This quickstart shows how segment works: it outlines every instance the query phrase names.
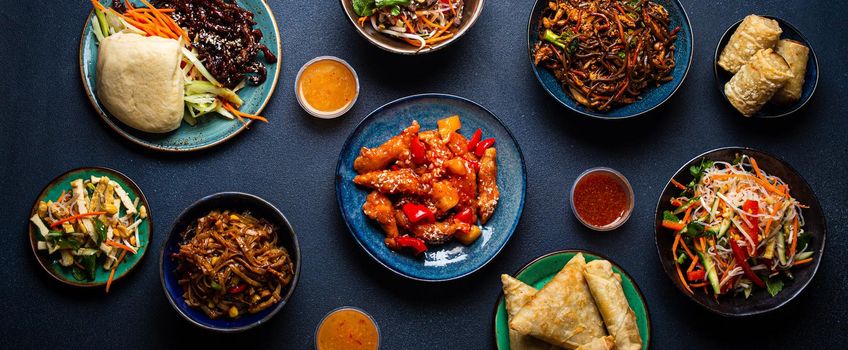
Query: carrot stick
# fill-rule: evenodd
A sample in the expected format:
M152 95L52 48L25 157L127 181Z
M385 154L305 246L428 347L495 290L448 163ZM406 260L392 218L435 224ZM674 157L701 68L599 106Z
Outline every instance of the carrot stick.
M82 214L78 214L64 219L53 222L50 226L52 228L56 227L66 222L67 222L87 217L101 215L107 213L104 211L99 211L97 212L91 212Z
M757 164L756 160L752 157L749 158L753 169L754 169L756 176L764 181L768 181L767 180L761 171Z
M106 12L107 10L105 6L101 4L98 0L91 0L92 5L97 9L103 12Z
M674 222L667 220L663 220L662 223L662 227L664 227L675 231L679 231L685 228L685 224L682 222Z
M801 260L794 262L793 266L796 266L808 263L812 261L813 260L812 256L811 258L809 258Z
M686 252L690 259L694 260L694 255L689 249L689 248L683 239L681 239L680 242L682 246ZM678 236L680 236L679 234Z
M453 37L454 35L453 33L449 33L437 38L433 38L428 40L427 42L428 44L432 44L437 43L442 41L447 40Z
M133 248L128 246L111 240L107 240L105 243L110 246L125 250L135 254L137 253L136 249Z
M782 206L778 205L775 205L775 207L766 223L765 229L763 233L764 239L768 237L773 219L773 218L777 213L779 209Z
M226 102L223 102L223 107L235 115L246 118L251 119L259 120L268 123L268 120L265 118L257 115L253 115L241 112L236 109L230 105Z
M696 266L698 261L699 261L699 256L695 256L692 262L687 270L687 273L693 271Z
M365 21L370 17L366 16L362 16L357 19L357 23L362 27L364 27L365 23Z
M117 268L118 266L122 261L126 255L127 251L123 251L113 267L106 285L106 293L108 293L110 289L112 281L114 280L114 276Z
M796 214L793 225L793 238L792 243L790 249L790 257L794 257L796 251L798 235L799 225L798 218L798 214Z
M702 283L692 284L691 287L696 288L703 287L707 285L707 282L700 282Z
M671 179L671 183L676 187L682 190L686 190L688 188L682 184L674 179Z
M684 277L680 269L680 268L679 264L674 264L676 265L676 269L681 282L685 288L690 294L694 294L693 292L684 278Z
M770 183L759 178L755 176L747 174L718 174L716 175L712 175L713 178L720 179L726 179L732 177L737 177L748 178L756 182L767 189L769 191L782 196L784 195L783 191L776 188Z
M412 26L408 20L407 19L405 15L404 15L402 16L401 17L402 21L403 21L408 29L409 29L410 33L414 33L415 32Z

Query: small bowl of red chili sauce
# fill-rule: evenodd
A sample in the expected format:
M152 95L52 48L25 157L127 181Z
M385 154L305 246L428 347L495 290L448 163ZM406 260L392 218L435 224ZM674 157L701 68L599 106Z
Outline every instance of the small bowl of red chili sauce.
M571 190L571 207L574 214L580 222L589 228L598 231L609 231L619 227L627 221L631 214L634 207L634 196L632 187L626 178L619 172L610 168L602 167L596 167L584 171L576 180Z

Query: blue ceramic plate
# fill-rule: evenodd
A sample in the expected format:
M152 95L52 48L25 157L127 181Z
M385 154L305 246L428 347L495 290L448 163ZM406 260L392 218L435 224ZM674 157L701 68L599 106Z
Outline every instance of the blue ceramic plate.
M181 316L196 326L209 330L227 333L240 332L263 324L280 311L290 298L299 280L301 261L300 251L297 237L285 216L274 206L261 198L250 194L235 192L224 192L215 194L202 198L185 209L177 218L160 252L160 280L168 301ZM212 210L225 210L248 211L257 218L264 218L273 224L277 229L279 244L286 248L295 265L294 276L290 284L284 287L281 293L283 297L280 302L256 314L244 316L235 320L225 317L212 320L203 311L189 307L184 301L182 288L178 283L178 277L174 272L177 264L170 256L179 250L179 246L182 241L182 233L199 218L206 215Z
M526 185L526 170L521 150L510 132L495 115L474 102L457 96L438 94L423 94L406 97L389 103L377 109L364 119L348 139L341 152L336 173L336 196L345 222L356 240L370 256L393 272L412 279L423 281L443 281L461 278L474 272L493 259L508 241L517 225L523 209ZM353 168L353 163L362 147L376 147L397 134L417 119L423 130L437 129L437 120L456 114L460 116L462 124L460 132L468 136L478 128L482 129L485 137L494 137L497 141L495 145L498 151L498 183L501 193L499 204L493 216L483 228L483 236L468 247L456 242L430 246L430 250L418 257L395 252L387 248L384 243L385 235L377 223L364 216L362 206L369 191L355 185L352 181L356 174Z
M96 82L97 40L90 28L93 11L86 20L80 43L79 63L83 84L90 101L107 125L123 137L142 146L156 150L177 152L198 150L214 146L231 138L248 127L253 122L249 120L244 124L236 120L231 120L213 114L201 119L196 126L191 126L184 122L179 129L169 133L155 134L138 131L124 124L110 114L99 102L96 92ZM266 65L267 73L267 81L257 86L247 86L237 93L245 101L240 110L249 114L260 114L270 99L279 77L279 63L271 64L264 61L264 56L260 55L259 60ZM237 4L254 13L255 28L260 29L264 35L261 41L281 60L279 31L274 16L264 0L238 0ZM144 7L139 0L133 0L132 3ZM100 0L105 5L111 4L111 0Z
M675 44L676 49L674 57L676 65L671 75L673 79L656 87L652 87L641 94L641 99L631 104L612 108L609 112L596 112L576 103L565 91L551 72L543 67L539 67L533 64L533 47L539 39L537 34L538 22L542 10L548 5L548 0L537 0L530 14L528 29L528 51L531 68L546 92L567 108L584 115L601 119L622 119L637 116L650 111L664 103L679 89L687 75L693 55L693 35L688 16L681 3L676 0L652 0L664 7L668 11L670 20L670 28L680 27Z
M802 43L810 49L809 58L801 98L794 104L787 106L779 106L768 103L759 111L752 116L756 118L773 118L782 117L794 113L803 107L811 98L816 89L818 81L818 63L816 55L809 41L791 24L780 18L769 16L761 16L776 20L779 24L782 30L781 38L795 40ZM720 39L715 51L714 60L714 72L717 85L722 95L727 100L724 91L724 85L732 78L733 74L726 71L718 65L718 60L721 53L732 35L736 30L743 20L740 20L728 28Z

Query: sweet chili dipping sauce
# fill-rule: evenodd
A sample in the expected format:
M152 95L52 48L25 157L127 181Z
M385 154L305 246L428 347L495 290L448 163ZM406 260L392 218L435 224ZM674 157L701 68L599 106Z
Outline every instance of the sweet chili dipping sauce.
M574 213L583 224L592 229L605 231L617 228L627 220L633 208L633 196L632 189L624 176L614 170L607 168L594 168L588 170L579 176L572 189L571 202Z
M350 307L345 307L330 312L321 322L316 333L316 350L367 350L378 349L380 336L375 321L363 311Z

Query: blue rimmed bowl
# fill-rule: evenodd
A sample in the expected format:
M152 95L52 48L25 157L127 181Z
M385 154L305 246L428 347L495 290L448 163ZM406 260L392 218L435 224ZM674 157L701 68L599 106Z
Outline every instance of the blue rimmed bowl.
M191 126L184 122L177 130L162 134L146 133L127 126L109 113L99 101L96 91L96 67L98 47L97 40L91 29L92 11L86 19L79 46L79 67L85 92L96 111L107 125L124 138L143 147L159 151L182 152L204 149L223 143L249 127L253 120L242 123L237 120L226 119L214 113L200 119L197 125ZM246 86L237 93L245 101L240 110L249 114L260 114L269 102L277 83L280 72L279 66L281 58L280 34L277 24L268 4L263 0L236 0L238 5L254 13L255 28L261 30L264 35L261 41L278 58L278 62L273 64L266 63L262 55L258 59L265 64L267 71L267 81L257 86ZM131 0L133 4L144 7L140 0ZM100 0L105 6L111 4L112 0Z
M652 1L663 6L668 11L670 22L670 28L680 27L675 44L675 51L674 58L676 64L671 74L672 80L658 86L650 87L640 95L640 99L631 104L614 107L610 110L605 112L597 112L580 105L571 97L567 94L562 85L547 68L536 66L533 62L533 47L539 40L537 30L542 10L547 6L549 0L537 0L530 14L528 25L528 46L529 62L532 70L545 91L561 104L575 112L587 116L600 119L622 119L634 117L651 111L666 102L679 89L686 77L693 57L694 38L688 16L682 4L677 0L654 0Z
M800 42L809 48L809 55L801 97L796 103L790 105L782 106L768 103L751 117L758 118L777 118L789 115L799 110L809 102L817 87L819 75L819 69L817 57L813 48L809 41L804 37L798 29L788 22L778 17L764 15L763 17L775 20L778 22L782 30L781 39L791 39ZM722 36L717 45L714 56L714 72L717 86L720 92L727 102L727 98L724 89L725 84L733 77L733 74L725 70L718 65L718 60L724 48L732 36L743 20L739 20L728 28Z
M518 223L523 209L526 187L526 171L522 153L512 134L496 116L481 106L469 100L456 96L440 94L424 94L401 98L376 109L362 121L348 139L341 152L336 171L336 197L345 222L354 238L366 253L388 269L402 276L419 281L434 282L452 280L466 276L481 268L494 258L508 242ZM418 257L396 252L387 248L384 242L385 235L378 224L365 216L361 209L369 191L355 185L352 181L357 174L352 166L362 147L376 147L397 134L416 120L420 123L422 131L436 129L438 120L455 114L460 116L462 124L461 133L468 136L480 127L485 136L496 138L498 174L497 181L501 194L500 200L493 216L483 227L483 236L468 247L456 242L430 246L427 252Z
M300 273L301 259L298 241L293 229L284 215L270 203L254 195L237 192L224 192L207 196L193 203L178 216L161 250L159 264L160 280L167 299L180 316L196 326L209 330L226 333L241 332L265 323L281 310L289 300L297 285ZM233 321L227 318L211 319L201 310L189 307L183 297L183 290L178 281L179 277L175 272L177 264L170 256L179 251L179 246L183 242L182 233L199 218L204 216L213 210L227 210L248 211L257 218L265 218L277 228L278 240L279 244L286 248L295 266L293 278L281 293L283 297L280 302L258 313L241 317Z

